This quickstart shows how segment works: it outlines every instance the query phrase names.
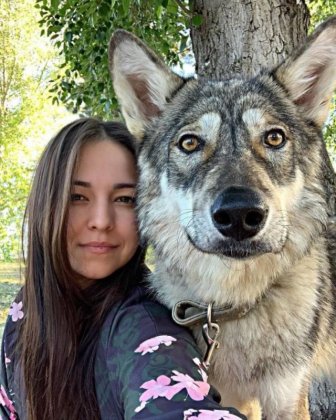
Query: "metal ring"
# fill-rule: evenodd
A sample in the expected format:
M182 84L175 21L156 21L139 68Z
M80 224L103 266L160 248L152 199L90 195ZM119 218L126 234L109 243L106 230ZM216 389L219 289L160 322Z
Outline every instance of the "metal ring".
M207 321L209 330L211 329L212 319L211 320L212 316L212 310L213 302L212 302L210 303L209 304L207 310Z

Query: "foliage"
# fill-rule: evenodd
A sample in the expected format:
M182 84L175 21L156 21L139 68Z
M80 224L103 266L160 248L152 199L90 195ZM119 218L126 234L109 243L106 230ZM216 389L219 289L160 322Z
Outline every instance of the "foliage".
M0 294L1 298L0 303L0 340L2 335L2 334L8 313L9 308L15 297L22 285L21 274L22 268L18 262L9 263L5 263L0 260Z
M119 28L129 30L144 40L156 51L162 55L171 64L176 64L186 48L188 37L186 27L190 26L191 17L183 0L99 0L95 1L85 0L36 0L36 7L40 10L41 17L42 35L46 34L52 40L64 59L57 76L53 81L50 89L54 102L62 102L72 111L109 118L118 116L117 105L113 92L108 70L107 45L112 33ZM200 19L194 19L194 24L200 24Z
M311 32L317 25L317 24L325 20L329 17L335 15L336 9L336 0L308 0L307 3L311 16L311 23L310 21Z
M50 135L47 131L53 124L54 119L60 118L60 111L51 106L46 99L47 81L50 77L50 66L54 54L50 46L40 42L40 30L37 23L38 13L34 7L34 0L0 0L0 173L0 260L10 260L19 256L21 244L21 227L25 205L30 185L31 174L46 137Z
M331 108L330 116L325 127L324 136L326 143L327 148L333 164L335 171L336 169L336 95L334 95L334 97Z
M335 15L336 11L336 0L310 0L306 2L311 14L310 31L311 31L320 23L324 21L331 16ZM335 94L332 104L330 112L330 116L325 127L324 136L326 143L327 148L331 156L334 167L336 169L336 96Z
M19 7L11 0L0 0L0 19L1 25L0 40L1 46L0 53L1 71L0 98L0 166L0 178L1 194L0 211L1 217L0 228L1 250L2 258L9 259L13 251L12 238L18 232L17 215L22 213L22 198L27 195L27 189L23 180L27 178L29 169L22 160L22 156L17 156L17 159L11 159L15 149L20 155L20 131L19 127L24 120L28 110L23 104L17 94L24 87L24 69L21 65L21 53L15 44L21 40L21 30L14 23L22 12L27 10ZM14 241L18 245L17 236ZM23 47L27 47L23 40Z

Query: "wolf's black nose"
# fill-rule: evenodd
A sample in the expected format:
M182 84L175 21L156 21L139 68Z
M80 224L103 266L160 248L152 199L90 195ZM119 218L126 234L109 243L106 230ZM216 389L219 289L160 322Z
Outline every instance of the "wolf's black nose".
M263 227L267 218L268 210L262 201L260 196L253 190L248 188L235 186L224 190L216 199L211 208L212 218L215 226L220 232L224 236L233 238L238 241L240 241L255 236Z

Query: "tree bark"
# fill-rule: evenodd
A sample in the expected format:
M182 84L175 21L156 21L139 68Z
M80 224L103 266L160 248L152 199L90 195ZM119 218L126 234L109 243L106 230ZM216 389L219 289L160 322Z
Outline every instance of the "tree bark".
M311 387L309 399L310 405L310 412L312 420L335 420L336 416L336 390L329 381L321 381L320 382L314 381Z
M279 63L290 54L293 48L303 44L307 33L309 22L309 12L304 2L291 0L210 0L194 0L193 5L193 14L199 14L203 18L201 27L192 27L191 34L196 61L196 73L211 77L220 78L240 74L251 75L257 72L260 68L272 66Z
M296 48L304 43L307 35L309 20L309 12L303 0L190 0L190 7L193 15L202 15L202 25L191 27L191 38L196 61L196 73L214 79L227 78L236 74L252 75L262 68L276 66ZM336 389L328 382L321 381L312 383L310 394L310 412L313 420L336 419ZM325 148L324 153L324 180L327 192L329 209L329 215L335 218L336 208L336 178L328 155Z

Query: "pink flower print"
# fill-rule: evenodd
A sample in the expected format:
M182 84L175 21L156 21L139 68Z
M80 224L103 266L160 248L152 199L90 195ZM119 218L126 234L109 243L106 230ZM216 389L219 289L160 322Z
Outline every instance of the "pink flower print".
M204 399L204 397L208 395L210 389L210 385L206 382L207 376L202 370L201 368L199 359L194 359L194 361L200 368L200 373L204 381L197 381L186 374L182 374L174 369L173 372L174 376L170 377L163 375L159 376L156 380L153 379L144 383L139 387L146 390L141 395L139 399L140 405L135 410L135 412L139 412L144 409L147 403L151 399L155 399L159 397L163 397L170 400L182 390L186 389L188 396L195 401L200 401ZM139 345L138 351L146 351L147 347L141 350ZM171 384L172 379L177 383ZM145 342L141 344L147 343Z
M197 358L194 358L193 361L199 368L198 372L199 372L201 376L203 381L206 382L207 382L208 376L204 370L202 369L205 367L203 363Z
M144 383L141 387L147 390L141 395L140 399L141 403L143 401L147 401L152 398L155 399L161 396L165 396L166 393L172 380L170 378L164 375L162 375L157 378L157 380L151 380Z
M12 402L8 397L6 392L3 386L1 384L0 391L0 404L9 409L10 413L10 419L12 420L16 420L15 409Z
M241 420L241 418L236 416L233 414L226 410L198 410L190 409L185 411L184 412L184 420Z
M21 300L19 303L13 302L11 306L9 311L9 315L12 316L12 320L13 322L17 322L18 320L23 318L24 314L22 310L21 311L23 304Z
M185 388L190 398L196 401L200 401L204 399L205 396L207 396L210 388L209 384L203 381L196 381L187 374L182 374L174 370L174 376L170 377L178 383L170 387L166 394L166 398L170 399L176 394Z
M184 412L184 420L188 420L193 417L190 416L193 416L194 413L197 413L197 410L193 409L189 409L185 411Z
M167 346L170 346L176 339L173 337L165 335L160 336L154 337L145 341L141 343L135 351L135 352L140 353L142 354L140 355L144 355L147 353L151 353L157 350L158 350L160 344L163 344Z
M170 387L171 379L165 375L161 375L155 380L151 380L146 382L139 387L147 390L140 396L139 400L141 404L135 410L135 412L138 412L145 408L147 401L151 399L155 399L159 397L165 397L166 392Z

